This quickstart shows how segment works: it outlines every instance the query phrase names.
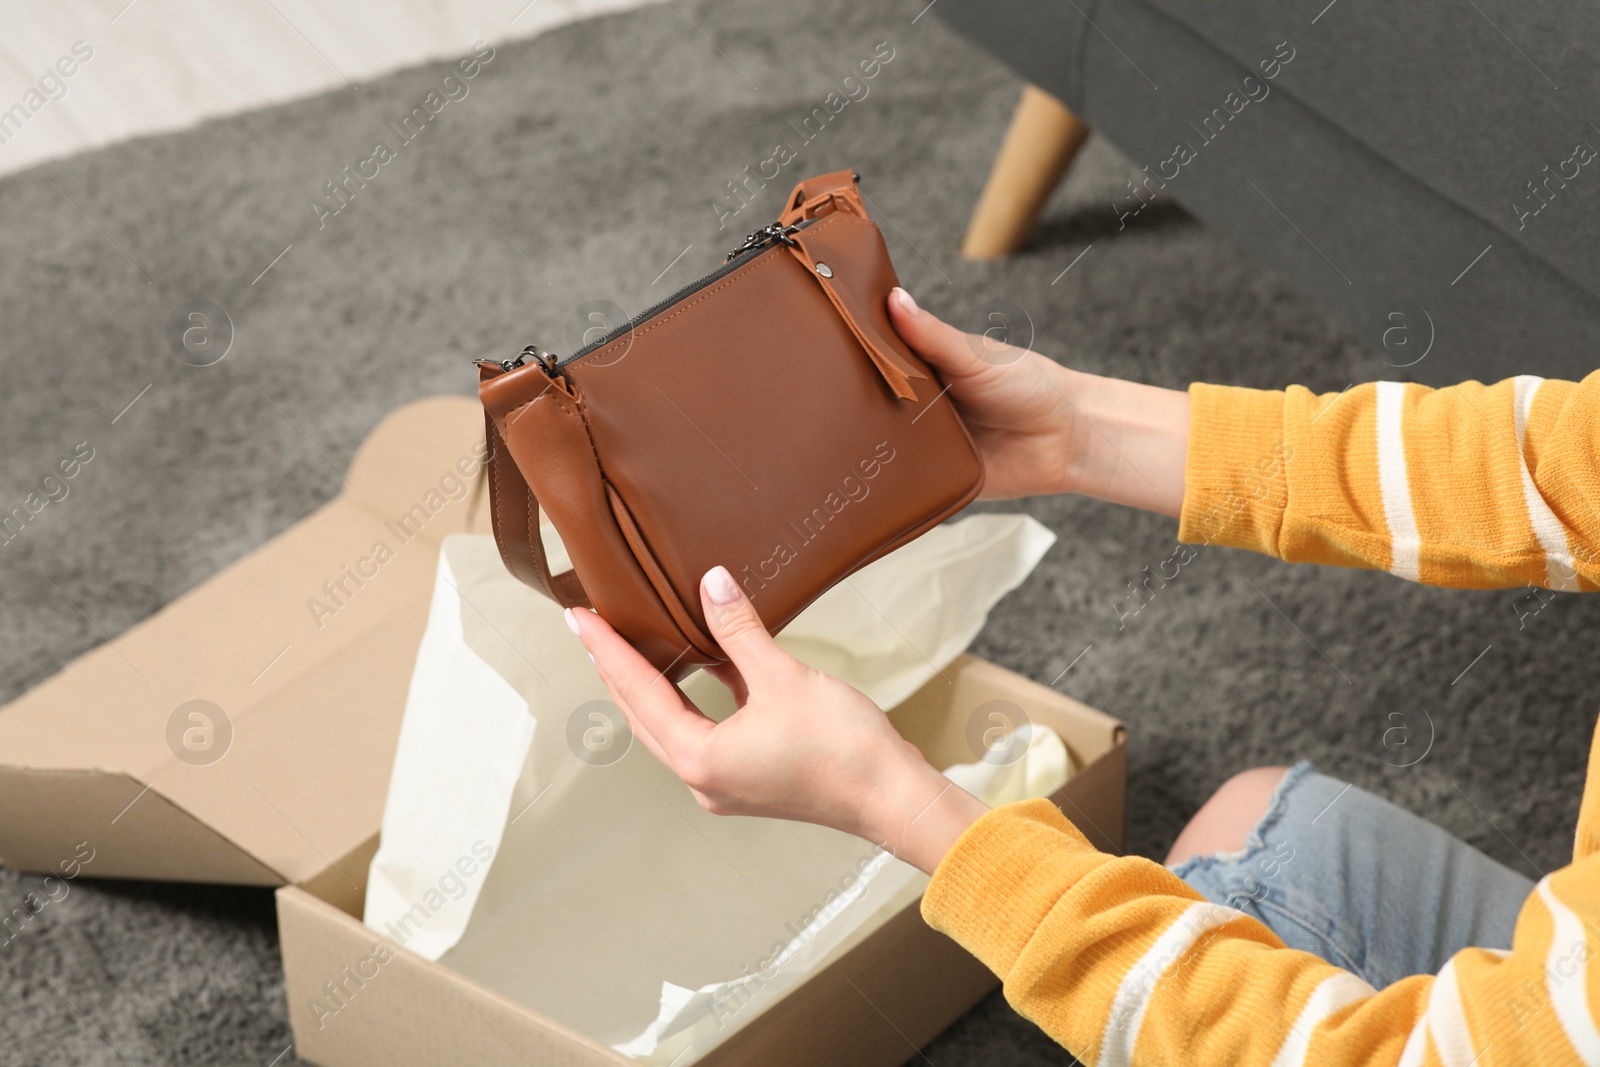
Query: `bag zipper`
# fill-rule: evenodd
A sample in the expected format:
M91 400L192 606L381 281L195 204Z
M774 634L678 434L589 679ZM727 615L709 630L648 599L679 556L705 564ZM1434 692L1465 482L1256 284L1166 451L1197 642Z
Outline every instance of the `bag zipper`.
M474 365L493 364L508 372L524 366L529 359L537 361L550 376L558 375L565 366L585 356L637 328L650 319L750 262L779 245L793 245L792 235L813 223L817 219L804 219L788 226L775 222L749 233L741 244L728 253L722 266L678 290L572 354L562 357L533 345L526 346L516 358L507 360L475 359Z

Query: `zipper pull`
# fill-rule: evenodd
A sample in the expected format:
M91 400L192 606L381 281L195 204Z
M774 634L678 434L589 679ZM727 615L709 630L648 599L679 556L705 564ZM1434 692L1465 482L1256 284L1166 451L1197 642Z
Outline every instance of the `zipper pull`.
M798 225L785 226L775 222L748 234L742 244L729 252L725 258L725 263L729 262L741 255L775 242L792 245L791 235L799 229Z

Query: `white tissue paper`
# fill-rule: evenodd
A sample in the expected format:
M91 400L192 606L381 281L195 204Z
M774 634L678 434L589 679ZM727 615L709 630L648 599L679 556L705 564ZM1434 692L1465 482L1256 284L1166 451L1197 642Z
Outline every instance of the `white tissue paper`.
M926 875L849 835L807 824L708 815L673 774L631 738L557 606L507 574L490 537L457 535L443 545L430 615L415 666L366 900L365 923L405 945L646 1063L685 1067L756 1016L804 976L845 951L923 891ZM850 682L886 709L915 692L968 646L996 601L1023 581L1055 537L1026 515L978 515L940 526L833 587L792 622L777 640L800 660ZM1072 773L1066 747L1047 727L1022 727L1030 733L1021 759L956 765L944 773L991 804L1050 794ZM682 686L706 713L719 720L735 710L730 693L702 671ZM553 571L565 569L565 554L547 529Z

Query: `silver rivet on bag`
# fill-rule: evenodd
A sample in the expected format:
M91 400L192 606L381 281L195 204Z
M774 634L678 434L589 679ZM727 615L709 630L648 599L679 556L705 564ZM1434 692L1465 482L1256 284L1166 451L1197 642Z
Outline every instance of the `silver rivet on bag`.
M829 278L833 277L833 271L829 265L824 262L818 261L815 265L815 269L817 274L825 278Z

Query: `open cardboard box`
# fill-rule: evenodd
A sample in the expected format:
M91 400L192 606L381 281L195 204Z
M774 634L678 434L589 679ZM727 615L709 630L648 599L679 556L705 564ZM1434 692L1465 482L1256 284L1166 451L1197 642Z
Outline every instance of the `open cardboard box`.
M345 491L331 503L129 631L86 655L0 711L0 859L15 869L57 872L92 848L85 875L275 886L290 1017L299 1057L331 1067L377 1064L632 1064L608 1046L386 939L359 921L413 662L425 622L441 539L454 532L487 532L480 409L465 398L435 398L400 409L375 429L352 463ZM912 902L696 1062L900 1064L996 985L995 978L954 943L926 927ZM938 766L967 761L966 720L991 699L1009 699L1065 740L1079 771L1052 799L1102 848L1120 849L1124 832L1125 733L1118 721L977 657L964 656L890 714L894 724Z

